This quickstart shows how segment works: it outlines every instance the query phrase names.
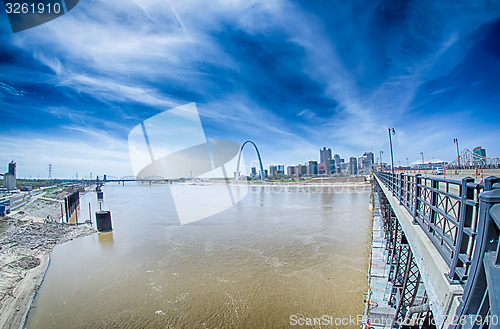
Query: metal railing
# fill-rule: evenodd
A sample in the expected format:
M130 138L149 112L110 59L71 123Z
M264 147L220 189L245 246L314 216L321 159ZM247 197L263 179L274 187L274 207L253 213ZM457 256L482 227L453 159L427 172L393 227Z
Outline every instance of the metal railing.
M388 172L376 172L377 176L399 201L401 206L407 209L413 218L413 224L421 226L450 268L447 276L450 282L463 284L464 290L460 304L454 317L450 319L452 328L499 328L500 292L500 177L488 177L483 182L475 183L473 178L467 177L459 181L417 175L395 174Z
M487 191L499 187L500 178L494 177L487 177L483 183L475 183L473 178L469 177L464 178L460 181L433 177L423 177L419 174L415 175L410 175L402 173L379 172L375 173L399 201L402 206L412 215L414 224L420 225L450 268L448 275L449 282L465 284L472 261L477 233L479 210L479 196L482 191Z
M500 190L493 190L485 192L480 195L480 213L478 225L478 234L470 272L464 291L461 303L454 318L457 320L451 326L455 328L499 328L500 294Z

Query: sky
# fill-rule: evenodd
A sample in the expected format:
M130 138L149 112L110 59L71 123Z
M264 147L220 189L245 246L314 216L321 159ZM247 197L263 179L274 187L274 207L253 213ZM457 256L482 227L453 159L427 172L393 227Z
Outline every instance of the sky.
M293 165L319 159L319 149L325 146L346 159L371 151L377 159L382 150L384 163L390 158L388 127L394 127L393 145L395 166L419 160L423 151L425 159L453 160L456 156L455 137L461 149L483 146L489 157L500 157L500 2L488 0L418 1L385 0L377 1L304 1L266 0L262 1L136 0L82 0L76 7L64 15L45 24L13 34L2 2L0 20L0 171L6 171L8 162L15 160L18 165L18 177L46 178L48 163L53 165L52 177L85 177L105 174L120 177L132 174L127 137L132 129L148 118L181 105L195 102L207 139L231 140L241 143L250 139L258 145L265 167L276 164ZM255 153L249 148L243 153L248 167L256 164Z

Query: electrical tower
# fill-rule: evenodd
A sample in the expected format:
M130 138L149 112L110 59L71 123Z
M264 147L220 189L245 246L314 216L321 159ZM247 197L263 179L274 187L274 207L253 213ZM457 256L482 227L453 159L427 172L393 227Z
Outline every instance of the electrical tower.
M52 173L53 167L51 163L49 163L48 166L48 179L51 180L52 178Z

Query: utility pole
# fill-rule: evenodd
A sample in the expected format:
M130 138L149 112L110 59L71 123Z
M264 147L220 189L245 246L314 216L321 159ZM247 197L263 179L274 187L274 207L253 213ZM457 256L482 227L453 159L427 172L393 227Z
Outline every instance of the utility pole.
M388 131L390 143L391 159L391 167L393 175L394 173L394 167L393 154L392 141L391 132L393 136L395 133L395 129L393 128L388 128Z
M458 139L456 138L453 140L456 145L457 154L458 166L460 170L460 161L459 146Z

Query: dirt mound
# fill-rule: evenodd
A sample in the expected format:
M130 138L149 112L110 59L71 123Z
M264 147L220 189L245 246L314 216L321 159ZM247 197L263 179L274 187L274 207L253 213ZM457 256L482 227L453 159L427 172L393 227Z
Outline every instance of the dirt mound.
M40 259L31 255L29 256L25 256L18 260L16 265L25 270L28 270L36 267L40 265L41 262Z

